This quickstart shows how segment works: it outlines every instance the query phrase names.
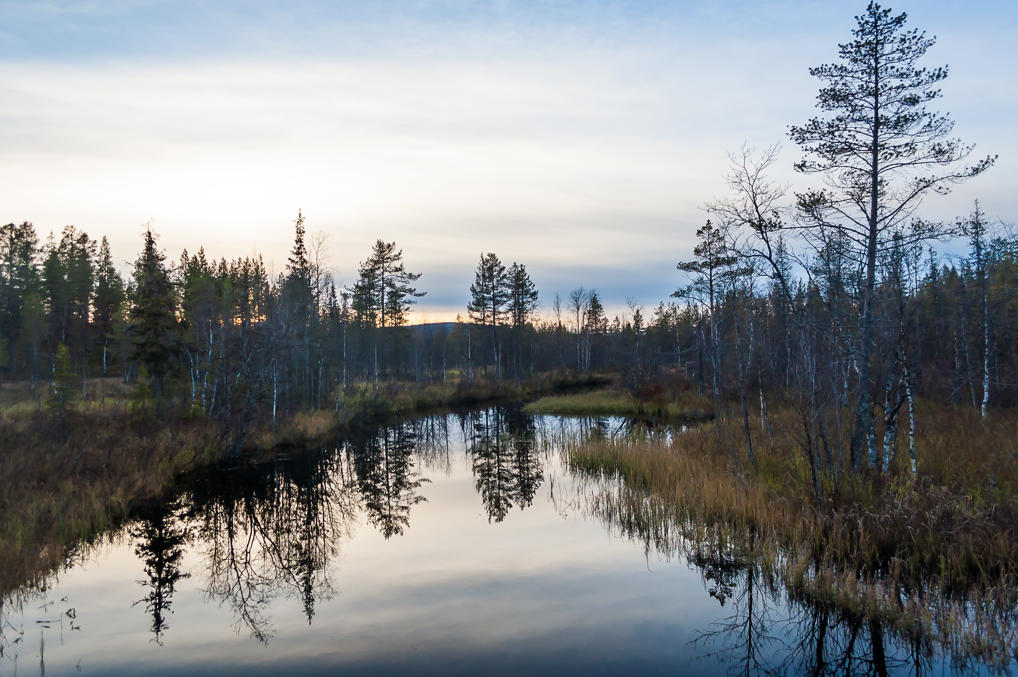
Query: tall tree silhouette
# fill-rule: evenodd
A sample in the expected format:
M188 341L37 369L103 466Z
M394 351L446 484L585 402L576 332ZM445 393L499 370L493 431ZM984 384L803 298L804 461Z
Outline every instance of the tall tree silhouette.
M720 416L722 359L721 346L721 305L722 297L732 284L737 274L739 259L731 247L728 230L723 226L714 224L709 220L696 233L698 241L694 249L694 259L676 264L679 270L694 275L693 280L686 286L674 292L671 296L695 301L703 307L706 313L708 335L705 341L710 356L712 393L715 406L715 416Z
M500 328L507 319L511 297L509 286L509 278L505 267L495 253L482 253L475 274L475 280L470 287L470 297L467 308L470 317L473 322L487 328L489 335L492 363L497 379L501 379L501 366L502 362Z
M16 371L19 364L27 361L23 357L19 360L19 348L26 347L26 352L37 352L38 344L25 330L30 328L29 314L40 305L38 259L38 238L32 223L24 222L19 225L10 223L0 227L0 352L4 353L0 360L0 369L10 373ZM29 369L33 379L37 374L37 365L34 360Z
M113 263L109 241L104 235L100 245L95 273L95 286L93 294L93 309L96 328L102 347L101 372L104 377L108 373L108 348L114 338L116 325L122 314L124 299L124 283Z
M512 336L513 358L515 376L518 380L521 375L524 349L529 347L533 356L531 319L537 307L538 299L538 291L523 264L514 262L507 271L507 285L509 293L508 309L512 328Z
M313 269L305 242L306 232L304 214L299 210L295 225L295 233L294 244L289 257L280 292L280 305L292 338L292 347L293 371L299 396L304 407L308 406L310 401L310 387L312 380L312 335L317 324L319 310L316 303L316 291L312 286Z
M149 589L146 595L135 604L143 603L152 618L151 629L156 642L161 644L163 635L168 628L167 617L172 611L172 599L178 582L190 576L181 569L184 550L188 537L188 530L176 514L176 506L172 504L148 507L143 512L140 521L131 531L136 542L135 553L142 560L147 580L140 582Z
M426 293L417 289L413 284L421 277L421 273L411 273L406 270L401 249L397 249L394 242L387 243L379 238L373 247L371 255L360 266L357 280L352 290L352 308L357 315L359 324L371 331L372 337L374 378L377 383L379 376L379 334L383 339L395 335L385 330L402 327L406 324L408 311L418 298L423 297Z
M925 68L918 63L935 41L923 32L905 29L907 17L870 1L864 14L857 16L852 40L838 45L840 61L811 68L809 73L823 82L816 101L822 114L788 130L792 139L803 148L805 156L795 167L803 173L822 173L829 186L797 196L807 229L821 237L826 230L837 229L851 244L851 258L864 268L857 346L857 400L850 455L854 466L860 466L868 446L870 463L876 460L870 374L875 315L875 290L879 255L891 247L893 234L903 232L911 243L942 236L947 231L942 225L914 219L917 206L928 192L947 193L952 185L982 173L996 160L992 155L967 165L963 163L973 149L952 136L953 123L948 116L927 110L927 105L942 94L936 86L948 76L947 67Z
M133 303L129 330L134 348L132 357L146 368L154 383L157 399L161 398L164 378L170 366L170 361L178 351L179 341L176 313L176 297L164 254L157 248L156 237L149 228L145 230L143 250L134 264L133 283Z

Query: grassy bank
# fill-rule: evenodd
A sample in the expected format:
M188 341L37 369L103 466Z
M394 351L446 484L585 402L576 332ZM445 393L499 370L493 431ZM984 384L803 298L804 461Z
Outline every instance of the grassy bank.
M523 381L462 381L430 384L418 387L411 384L391 383L378 385L362 384L351 386L334 402L332 408L297 413L276 427L263 428L248 436L247 451L264 452L282 446L303 446L335 435L350 427L379 425L435 413L504 401L532 400L548 393L577 391L604 386L612 378L608 375L564 372L554 372Z
M726 419L687 430L666 444L658 440L590 440L567 449L572 466L586 474L620 479L617 490L603 493L593 503L594 512L623 531L660 547L697 550L707 543L738 551L745 558L777 574L792 595L834 606L846 613L873 618L909 636L920 634L994 662L1017 655L1018 633L1014 620L1018 604L1018 427L1014 412L997 412L985 423L976 412L922 406L917 444L919 475L913 479L904 471L887 478L867 474L838 480L839 490L818 501L812 494L809 472L795 435L780 430L795 430L796 415L788 409L772 413L770 435L754 420L755 468L745 461L741 427Z
M688 393L677 399L639 399L618 388L604 388L582 393L548 395L529 403L524 408L528 413L573 416L621 416L644 419L699 421L708 420L711 416L711 406L709 399Z
M214 425L207 421L183 420L165 424L124 413L106 413L100 418L86 413L72 412L61 427L46 412L39 412L30 416L6 417L0 430L0 488L0 596L26 582L42 582L45 576L61 563L79 541L88 541L119 524L137 501L160 494L182 472L220 457L219 434Z
M100 384L109 395L76 401L61 418L45 404L44 397L24 384L5 384L0 389L0 582L0 597L26 583L40 582L67 558L77 543L86 542L120 525L135 505L163 493L180 474L236 454L224 440L224 432L211 420L189 415L155 416L148 403L139 402L131 392L117 390L117 384ZM381 424L419 415L506 399L527 399L558 390L603 385L605 377L585 374L555 373L522 382L461 382L415 387L411 384L362 385L352 386L333 408L299 413L279 420L274 427L269 416L247 434L240 458L264 458L278 452L323 443L351 426ZM92 382L89 393L101 391Z

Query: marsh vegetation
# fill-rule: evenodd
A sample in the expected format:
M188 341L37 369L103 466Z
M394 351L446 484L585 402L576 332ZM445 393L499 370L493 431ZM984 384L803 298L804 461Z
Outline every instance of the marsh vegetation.
M921 507L936 523L914 522L915 541L892 542L901 514L825 513L810 503L809 481L800 472L798 493L783 493L789 484L741 474L709 448L716 436L710 427L654 426L619 417L530 416L518 405L427 417L373 429L358 429L319 447L274 455L261 462L221 463L194 470L67 550L55 570L16 580L13 569L4 569L3 669L45 662L47 674L61 674L77 665L93 671L182 672L200 643L217 647L219 670L269 671L295 644L330 648L292 670L425 671L441 665L475 670L487 641L513 647L512 658L487 668L497 674L556 667L569 672L636 663L648 672L701 671L924 674L944 670L993 673L1015 667L1013 561L1002 548L1011 531L1001 530L996 551L970 547L949 531L961 508L944 498ZM994 518L969 507L965 532L979 519L987 530ZM565 626L583 631L562 637ZM423 613L442 620L423 624Z
M395 242L377 238L344 282L329 268L325 234L310 233L299 209L286 266L276 275L259 255L217 260L198 245L173 261L146 224L140 250L125 275L105 239L71 226L43 241L30 221L0 226L0 650L16 669L39 628L39 668L45 668L46 634L63 667L71 654L102 668L188 671L179 656L143 648L150 637L158 647L173 640L176 611L242 664L220 625L285 647L327 610L349 639L340 654L312 666L329 638L308 630L310 671L323 665L403 672L421 655L384 658L373 632L395 618L402 649L421 645L414 632L472 669L495 635L512 659L491 669L674 669L674 661L704 654L712 672L1006 672L1015 669L1018 600L1018 235L977 203L953 220L923 218L923 199L946 193L992 168L996 160L954 137L950 116L934 111L947 68L926 65L936 40L870 2L836 60L809 71L820 81L815 117L788 128L802 156L794 168L812 183L792 190L771 178L780 150L732 153L727 194L710 201L666 302L609 311L597 288L541 292L524 263L483 251L454 322L411 324L428 279ZM683 601L699 601L696 637L686 637L666 594L619 563L635 553L669 570ZM128 629L131 655L115 656L102 626L144 611L148 630ZM85 602L53 615L67 599L100 588L111 599L133 598L95 615L88 646ZM124 565L115 582L96 581L87 566ZM336 583L343 548L351 549L350 588ZM623 636L605 619L661 626ZM534 621L549 633L571 630L556 642L540 642L526 629ZM446 635L433 623L441 611L457 623ZM202 656L194 635L178 641ZM269 671L265 656L244 667Z

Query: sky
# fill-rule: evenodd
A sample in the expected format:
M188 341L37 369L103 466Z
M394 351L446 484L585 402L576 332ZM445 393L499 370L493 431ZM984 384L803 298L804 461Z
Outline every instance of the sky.
M773 178L795 191L816 185L816 178L798 176L790 168L799 155L786 129L813 116L817 86L808 67L836 60L836 44L847 39L864 2L571 2L234 2L119 0L84 2L0 2L0 221L31 221L44 236L69 224L110 240L116 260L127 271L149 223L171 259L203 246L211 257L262 254L275 273L284 268L299 208L313 239L323 238L326 261L340 284L350 284L376 238L400 245L409 270L423 273L416 321L448 320L463 311L480 253L526 264L540 291L542 310L548 315L554 295L581 285L598 290L610 312L622 312L628 299L651 308L684 282L674 263L689 257L707 202L727 195L728 154L743 146L782 145ZM1018 2L906 2L888 5L909 14L909 24L937 37L924 63L951 67L935 109L952 114L957 137L1000 159L988 173L923 206L924 217L953 221L969 212L976 197L991 218L1011 223L1018 219L1018 136L1015 132Z

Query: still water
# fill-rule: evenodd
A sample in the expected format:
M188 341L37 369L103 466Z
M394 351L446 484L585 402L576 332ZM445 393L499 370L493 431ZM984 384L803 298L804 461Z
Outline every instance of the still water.
M561 448L577 437L674 433L642 431L622 420L531 417L512 407L423 419L354 436L332 446L263 464L213 468L189 477L163 501L142 508L119 533L87 546L42 590L26 590L3 602L1 674L185 675L480 674L797 674L812 673L937 674L989 672L987 665L959 662L920 640L910 641L864 620L791 601L771 575L737 557L714 559L688 544L650 545L596 510L597 499L619 489L615 480L580 476L570 470Z

